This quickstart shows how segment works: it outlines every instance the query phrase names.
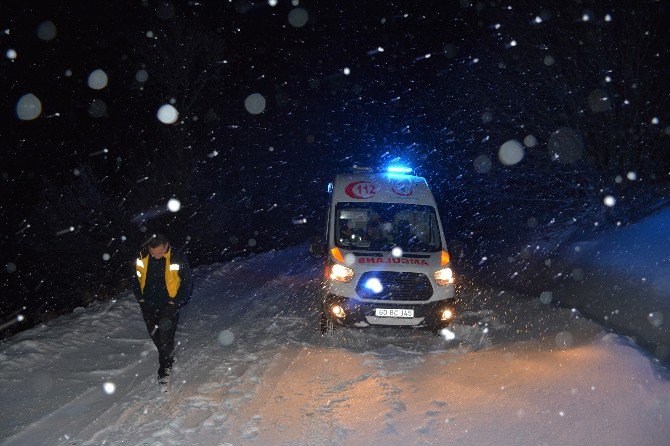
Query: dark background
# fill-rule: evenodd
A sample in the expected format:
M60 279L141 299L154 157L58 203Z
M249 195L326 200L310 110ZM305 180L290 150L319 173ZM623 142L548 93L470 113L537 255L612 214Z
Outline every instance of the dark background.
M414 166L435 190L456 265L466 274L493 282L511 262L540 263L526 248L537 241L563 242L632 223L667 203L670 166L669 59L669 8L665 2L576 1L554 2L445 1L389 2L280 1L273 7L264 1L188 2L3 2L0 6L1 85L3 98L0 108L0 234L0 311L5 335L126 289L137 250L154 232L163 232L198 265L304 242L322 230L327 184L336 173L358 165L382 166L398 160ZM536 140L521 162L507 167L498 160L499 147L510 139L522 142L531 134ZM16 102L27 92L39 97L43 108L37 120L23 121L16 117ZM157 109L172 99L181 116L175 125L162 124L156 117ZM245 110L244 101L252 93L261 93L267 102L263 113L254 116ZM95 68L104 70L110 81L101 91L88 88L87 78ZM55 24L58 35L48 42L37 37L37 28L47 19ZM304 27L294 27L287 18L298 7L310 16ZM527 290L535 278L520 277L511 286ZM168 199L177 198L182 206L176 214L165 210ZM105 103L103 116L91 109L94 100ZM614 208L602 204L608 194L618 200ZM146 83L135 80L139 69L148 71ZM3 57L8 48L18 51L16 60ZM21 324L10 324L18 313L27 317Z

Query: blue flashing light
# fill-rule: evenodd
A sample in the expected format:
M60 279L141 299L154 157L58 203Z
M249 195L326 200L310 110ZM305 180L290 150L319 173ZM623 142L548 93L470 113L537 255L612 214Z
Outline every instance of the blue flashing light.
M378 294L382 292L383 290L383 286L378 278L374 277L366 281L364 287L372 291L373 293Z
M406 174L412 173L413 169L409 167L401 166L390 166L387 168L387 172L391 173L395 173Z

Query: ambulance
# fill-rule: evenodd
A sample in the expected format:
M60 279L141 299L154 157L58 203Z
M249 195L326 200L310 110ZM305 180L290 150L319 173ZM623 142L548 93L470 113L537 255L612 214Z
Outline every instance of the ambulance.
M356 169L351 173L338 175L328 188L331 197L328 209L325 243L312 248L313 252L322 254L325 258L320 328L322 333L332 333L337 326L390 326L425 327L436 333L451 324L456 316L455 279L446 245L441 222L434 198L425 179L412 174L412 169L404 166L393 166L381 172L374 172L370 169Z

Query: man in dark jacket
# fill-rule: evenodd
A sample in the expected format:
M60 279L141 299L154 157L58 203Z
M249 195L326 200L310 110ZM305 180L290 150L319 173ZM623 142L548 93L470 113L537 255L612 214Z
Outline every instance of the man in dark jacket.
M159 366L158 375L159 381L164 382L168 379L174 360L174 339L181 307L190 300L191 288L191 279L189 266L185 255L173 252L167 239L161 234L157 234L148 243L148 251L142 251L139 258L135 262L137 280L133 280L134 286L133 291L140 305L145 323L151 338L159 351Z

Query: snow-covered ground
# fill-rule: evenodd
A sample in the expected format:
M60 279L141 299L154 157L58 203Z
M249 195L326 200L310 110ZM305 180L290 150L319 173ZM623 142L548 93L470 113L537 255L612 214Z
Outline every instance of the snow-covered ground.
M147 335L137 305L130 295L122 295L113 303L98 304L0 342L0 437L5 445L129 445L360 444L369 445L518 444L667 445L670 438L670 383L667 372L626 338L607 333L575 312L490 289L464 289L463 295L471 310L465 322L478 324L475 328L463 324L455 330L460 338L450 341L423 331L383 329L340 330L331 338L321 338L316 329L320 267L303 246L197 269L194 299L184 310L177 335L180 342L171 393L160 394L155 381L157 354Z
M659 358L670 361L670 206L643 220L591 240L575 242L564 247L555 266L556 270L563 273L562 280L556 280L552 290L565 304L576 307L619 331L635 337Z

